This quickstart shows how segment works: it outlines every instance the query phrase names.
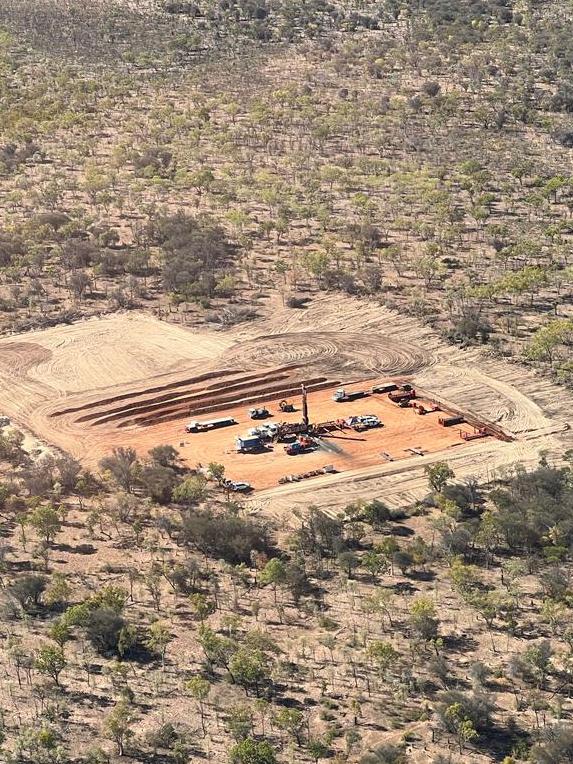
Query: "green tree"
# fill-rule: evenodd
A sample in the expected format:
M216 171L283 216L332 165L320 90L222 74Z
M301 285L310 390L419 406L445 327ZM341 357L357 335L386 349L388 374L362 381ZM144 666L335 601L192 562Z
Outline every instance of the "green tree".
M544 640L538 644L533 645L529 647L524 651L522 659L528 670L537 688L543 690L545 686L545 682L547 675L551 668L552 649L549 640Z
M399 550L399 546L395 538L391 536L384 537L379 544L374 547L375 551L383 556L384 559L388 562L392 576L394 573L394 554Z
M51 544L57 534L61 531L62 525L60 515L53 506L49 505L36 508L28 517L28 524L33 527L47 545Z
M198 676L193 676L186 684L186 686L192 696L197 702L200 714L203 733L203 735L206 735L205 719L205 702L207 699L211 690L211 683L202 677Z
M259 576L259 582L263 585L272 585L275 605L277 601L277 586L285 584L287 580L287 569L285 564L278 558L271 558L266 564Z
M192 607L201 622L203 622L210 614L214 612L215 606L213 602L207 598L207 596L199 592L197 592L190 595L189 599Z
M286 732L295 739L299 748L302 744L302 731L304 723L304 715L300 710L293 708L282 708L274 715L275 723L278 728Z
M366 613L372 613L380 616L383 630L385 625L384 621L386 618L391 629L393 627L392 614L392 610L394 602L394 595L392 591L388 589L379 587L375 590L373 594L365 597L363 600L363 608Z
M154 447L148 451L148 455L153 462L162 467L168 468L172 468L177 464L179 457L178 451L172 445L160 445Z
M195 188L200 199L204 192L208 191L211 187L215 179L213 172L210 168L206 167L198 170L188 176L188 181L191 186Z
M269 678L268 662L263 652L258 649L252 649L247 646L243 646L232 656L229 665L229 670L235 682L244 687L247 693L251 687L254 689L258 698L261 684Z
M499 529L497 519L494 513L487 509L482 515L480 519L480 524L475 539L478 544L484 549L486 560L486 568L488 568L493 560L493 552L500 543L502 539L502 535Z
M128 493L132 492L140 474L141 466L137 458L137 454L133 448L126 448L121 447L114 448L111 456L106 457L100 461L99 466L103 473L108 472L121 487Z
M480 583L480 577L479 572L476 566L464 563L462 557L458 556L452 561L449 573L452 583L453 588L465 599L469 598L475 589Z
M343 551L338 555L337 560L339 567L345 572L349 579L351 579L353 575L353 571L360 565L360 560L354 552L350 551Z
M236 643L231 639L218 635L207 625L201 624L198 631L198 639L210 667L217 666L228 669L230 660L236 649Z
M145 643L147 647L161 656L162 666L163 670L165 667L165 657L167 648L173 637L167 625L160 621L156 621L151 624Z
M59 645L46 644L41 647L36 655L34 663L35 668L41 673L50 676L58 687L60 686L59 678L61 673L67 665L67 662L64 655L63 648Z
M256 741L251 738L247 738L234 745L230 752L230 758L231 764L276 764L277 759L273 748L269 742L265 741Z
M195 475L188 478L173 490L173 501L186 506L192 506L198 504L206 497L207 491L207 482L203 476L199 475Z
M573 340L573 319L556 319L558 320L550 321L536 331L526 350L526 355L530 360L537 361L546 361L551 363L557 358L559 347L566 353L568 348Z
M229 708L227 719L227 725L234 740L238 742L243 741L251 735L253 730L253 715L251 707L243 704L235 704Z
M372 549L365 553L361 561L363 566L371 575L373 580L376 580L380 574L386 573L391 569L388 560L381 554L374 549Z
M367 649L367 653L370 658L378 667L383 677L386 676L388 669L395 665L399 658L399 654L391 644L388 642L377 640L370 643Z
M109 584L102 587L90 600L91 607L101 607L108 608L118 613L123 610L128 600L128 593L125 587Z
M365 504L363 508L363 517L364 521L372 525L377 530L382 529L387 523L391 516L390 511L387 506L380 501L375 499Z
M66 753L59 743L59 736L54 728L45 723L38 727L30 727L22 725L15 740L16 761L32 761L36 764L53 764L68 761ZM5 760L9 760L8 756Z
M48 584L44 593L44 602L49 607L61 607L68 602L71 592L71 587L66 578L65 574L56 571L52 576Z
M417 597L413 602L410 608L410 622L414 631L419 637L425 641L431 641L437 639L438 628L439 622L436 613L435 606L431 599L424 597Z
M317 739L313 739L308 741L307 745L307 749L310 755L316 764L318 764L319 760L325 758L329 756L330 750L328 745L322 741Z
M220 463L210 462L208 465L208 473L210 477L216 481L218 485L222 485L225 475L225 465Z
M540 613L542 621L548 623L554 636L558 634L560 627L567 622L567 607L561 602L551 599L545 599L542 605Z
M427 465L424 470L428 478L428 482L432 490L441 493L444 488L450 479L456 476L455 474L448 464L442 461L443 462L437 462L431 465Z
M329 257L327 253L323 251L317 251L315 250L306 252L303 258L303 267L320 282L326 273L329 265Z
M125 744L134 734L132 727L137 717L135 711L127 700L123 699L118 701L114 707L106 717L103 723L103 729L105 736L115 742L118 756L123 756L125 752Z
M443 263L435 257L431 255L425 255L418 258L414 264L414 269L417 275L422 279L423 279L425 288L428 289L435 280L442 278L447 274L447 268Z
M63 645L71 639L71 629L64 619L60 618L53 623L48 632L48 636L61 648L63 648Z
M463 714L463 709L460 703L454 703L446 709L444 715L456 735L459 747L460 754L462 754L467 743L477 738L478 734L471 720Z

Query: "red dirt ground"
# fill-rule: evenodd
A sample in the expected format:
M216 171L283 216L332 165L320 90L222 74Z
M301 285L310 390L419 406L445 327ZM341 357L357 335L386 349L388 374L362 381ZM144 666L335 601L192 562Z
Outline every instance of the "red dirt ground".
M188 467L211 462L224 463L228 478L250 482L257 489L269 488L278 484L279 478L287 475L303 473L332 464L340 473L388 461L386 454L397 460L412 458L413 454L405 449L416 448L427 454L466 445L459 432L473 432L473 427L466 425L445 428L438 424L439 412L419 416L411 409L402 409L389 401L387 395L374 395L351 402L339 403L332 401L333 387L309 393L310 420L316 422L369 413L377 415L385 426L360 433L352 431L338 432L322 439L323 447L311 452L296 456L287 456L283 444L271 444L268 451L251 454L237 454L234 447L235 438L259 423L249 419L247 406L243 405L224 410L224 416L233 416L239 424L203 433L185 433L183 420L165 425L149 426L139 433L151 447L160 442L174 442ZM278 399L265 403L272 415L267 421L301 421L300 400L292 399L299 411L283 415L278 408ZM354 389L369 388L367 382L353 387ZM166 439L168 429L172 437Z

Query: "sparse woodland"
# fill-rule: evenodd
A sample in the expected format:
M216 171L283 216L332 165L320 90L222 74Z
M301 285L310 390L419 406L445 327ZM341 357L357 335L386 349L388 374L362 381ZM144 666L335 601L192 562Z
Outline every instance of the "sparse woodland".
M276 294L294 311L320 291L361 295L417 317L455 343L483 345L570 386L573 381L572 311L573 113L571 5L563 0L430 0L254 1L3 0L0 6L0 331L15 333L114 311L147 310L170 321L230 325L269 312ZM486 486L459 480L445 462L427 468L428 499L398 511L352 496L341 515L320 507L278 524L246 511L224 488L222 465L211 464L205 476L183 468L173 447L159 445L146 455L118 448L91 474L70 456L30 458L18 432L0 431L0 759L8 764L103 764L120 761L166 764L213 761L247 764L454 762L573 762L573 589L570 576L573 535L573 456L562 468L543 459L534 472L515 470Z
M322 3L150 3L148 8L114 1L89 4L41 1L2 4L2 129L0 189L3 210L0 233L2 327L19 330L104 312L142 307L181 321L237 322L264 310L269 289L278 289L293 305L319 289L364 294L429 321L456 343L489 342L493 351L539 365L568 382L571 333L570 223L572 206L571 161L573 96L568 81L573 51L564 25L565 3L462 2L453 11L446 2L333 5Z
M30 461L15 438L2 443L3 457L15 466L17 479L2 483L2 759L11 762L111 762L121 757L134 762L184 762L220 759L243 763L344 761L377 762L425 761L567 761L570 754L573 625L569 555L572 540L573 482L571 469L541 464L535 472L516 472L483 489L471 481L457 482L446 462L427 467L428 495L424 502L396 512L379 501L352 501L340 515L318 509L276 525L244 512L223 488L223 465L209 464L207 476L183 471L173 447L157 447L142 459L131 450L118 450L102 461L97 478L68 457Z

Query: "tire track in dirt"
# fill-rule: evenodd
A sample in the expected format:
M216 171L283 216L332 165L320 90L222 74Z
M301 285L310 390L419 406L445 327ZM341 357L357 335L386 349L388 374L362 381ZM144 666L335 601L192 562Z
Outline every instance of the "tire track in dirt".
M471 362L464 366L435 366L416 378L416 383L432 390L441 397L467 412L492 422L517 435L548 427L551 423L539 406L518 389L512 376L516 372L511 369L494 369L489 375L476 368Z
M290 362L323 368L327 368L329 372L338 374L342 372L356 376L377 374L400 375L410 375L434 363L435 358L433 353L411 343L375 334L336 332L295 332L263 336L237 344L223 354L222 361L228 365L243 365L254 368Z
M29 377L29 372L40 364L49 363L53 355L51 351L36 343L24 342L5 342L0 344L0 405L2 413L6 413L13 417L15 413L19 414L33 407L32 402L40 390L44 395L50 392L49 388L36 382Z
M15 376L26 375L27 371L38 364L48 362L52 357L52 352L38 344L25 342L12 342L0 344L0 368L7 370L10 374Z

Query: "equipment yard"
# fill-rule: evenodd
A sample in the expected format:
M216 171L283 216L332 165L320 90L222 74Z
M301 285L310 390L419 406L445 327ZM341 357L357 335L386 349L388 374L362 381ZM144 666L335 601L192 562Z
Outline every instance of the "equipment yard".
M387 394L372 394L367 397L341 404L334 402L332 396L335 386L309 394L311 421L322 422L374 413L383 424L359 433L348 427L312 439L314 445L300 455L290 456L285 452L285 444L275 441L252 453L237 453L234 446L235 438L258 424L250 419L246 405L225 409L225 414L234 418L237 424L201 433L184 434L181 438L185 445L178 448L188 466L213 462L223 463L230 479L248 481L254 489L269 488L278 484L285 476L302 475L331 465L338 474L373 465L401 460L454 448L462 448L467 444L460 436L460 432L473 433L475 428L467 424L445 428L438 423L439 412L417 415L412 408L400 408L389 401ZM278 398L266 403L270 413L269 422L299 422L301 417L300 394L294 413L280 413ZM149 434L157 443L157 435L153 426ZM422 396L418 402L431 406Z
M273 511L316 503L333 508L347 501L343 483L360 479L363 497L384 495L400 475L400 497L417 495L423 465L439 458L453 462L458 475L486 475L516 462L535 464L543 451L558 457L570 443L566 412L571 410L569 395L519 368L519 390L514 366L488 358L476 349L464 352L443 344L431 331L376 305L347 298L340 300L335 311L318 299L308 311L277 310L264 324L264 336L259 321L222 331L191 330L137 314L120 315L36 332L0 340L0 412L43 443L67 451L93 469L115 447L132 447L142 456L155 445L174 444L188 468L214 461L223 463L229 479L249 483L256 489L253 501L273 494ZM236 453L236 438L267 422L300 423L294 437L307 434L313 442L290 445L296 456L285 452L286 443L271 439L256 453ZM186 424L232 418L236 422L197 432L185 432ZM387 382L408 383L417 389L415 398L407 390L384 391ZM369 414L375 418L340 429L336 421ZM308 391L308 429L301 425L303 418L301 387ZM285 478L317 471L321 474L287 483ZM251 420L249 409L270 409L267 420L259 410ZM294 405L295 411L278 409L281 401ZM311 426L320 423L332 424L319 433ZM434 401L439 401L441 411L431 411ZM322 474L323 467L330 467L336 474ZM378 418L383 426L368 426ZM481 433L484 424L494 428ZM422 406L427 414L411 408ZM382 392L370 392L380 384Z

